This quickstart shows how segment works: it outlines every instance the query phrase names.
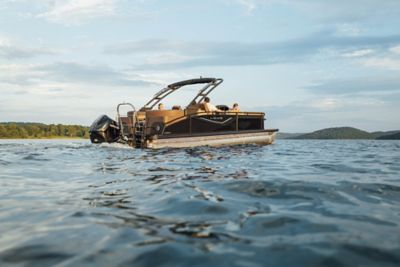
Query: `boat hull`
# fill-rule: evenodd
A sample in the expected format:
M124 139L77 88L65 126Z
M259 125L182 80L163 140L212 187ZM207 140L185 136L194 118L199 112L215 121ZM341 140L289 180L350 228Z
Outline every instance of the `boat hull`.
M223 146L245 144L255 144L268 145L273 143L276 135L276 131L262 131L260 132L242 133L224 134L201 136L175 137L150 140L147 140L146 145L147 148L159 149L162 148L180 148L202 146Z

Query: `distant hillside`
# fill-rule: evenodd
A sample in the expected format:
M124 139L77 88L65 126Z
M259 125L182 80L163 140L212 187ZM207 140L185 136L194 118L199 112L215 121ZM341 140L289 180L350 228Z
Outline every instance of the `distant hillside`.
M400 131L380 132L375 132L371 133L356 128L350 127L338 127L336 128L329 128L320 130L305 134L289 137L286 139L375 139L379 140L388 139L400 139L399 137Z
M11 138L17 138L15 139L24 138L33 138L37 139L46 138L89 138L89 130L87 126L74 125L50 124L50 125L39 123L32 123L10 122L4 122L0 124L0 139Z
M301 135L304 135L304 133L288 133L278 132L276 136L277 139L292 139Z
M379 136L375 139L380 140L400 140L400 132L396 132L398 133L390 134L385 134L381 136Z
M374 136L375 139L381 140L386 139L382 137L388 136L389 137L396 134L397 133L399 133L400 131L387 131L385 132L381 131L377 131L379 132L374 132L370 133Z

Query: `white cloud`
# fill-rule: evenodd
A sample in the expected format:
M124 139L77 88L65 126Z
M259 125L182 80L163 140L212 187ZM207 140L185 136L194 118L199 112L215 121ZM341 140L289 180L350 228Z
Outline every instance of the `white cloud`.
M11 42L10 39L4 36L0 36L0 46L6 46L10 45Z
M344 96L324 97L311 96L305 101L295 101L279 106L258 107L255 111L263 111L267 113L268 117L267 124L269 128L278 128L283 132L296 132L316 130L324 128L333 127L350 126L363 129L370 131L383 130L391 130L396 127L397 116L399 109L397 102L400 95L396 92L389 95L383 95L379 94L369 96L359 95L354 95L350 98ZM305 125L304 121L308 121L312 123Z
M363 61L362 64L363 65L367 67L371 67L384 69L393 70L400 70L400 59L396 58L386 57L377 58L379 57L371 57L373 58L369 58Z
M332 109L336 108L340 106L340 104L338 100L333 98L326 98L322 99L319 99L312 102L311 105L312 107L320 109Z
M399 16L400 12L400 2L397 0L387 0L383 1L371 0L338 0L334 1L300 0L224 0L227 2L238 4L246 8L248 14L251 14L254 10L263 5L269 5L282 6L299 10L304 13L308 18L312 18L329 23L338 24L339 22L338 30L346 34L357 35L360 31L359 27L354 26L354 22L363 21L372 18L381 17L386 18L391 15Z
M11 39L4 36L0 36L0 58L4 58L13 60L14 59L29 58L41 55L50 55L58 53L60 51L58 51L44 47L29 47L21 45Z
M170 53L166 53L164 54L160 54L150 55L146 56L145 61L146 64L171 64L182 63L193 58L188 56Z
M71 62L58 62L60 63L46 64L10 64L0 65L0 84L12 85L16 85L24 87L31 86L37 86L43 84L51 84L55 82L62 84L97 85L111 85L115 87L144 87L152 85L158 85L157 83L145 79L141 79L137 74L115 69L104 65L87 65Z
M361 108L362 107L369 107L380 106L384 104L385 102L379 99L374 98L366 96L352 96L351 98L338 96L336 97L332 97L318 98L311 100L311 107L322 111L326 111L345 108L357 107Z
M156 88L162 87L150 76L142 76L134 72L116 69L103 65L87 65L68 62L66 63L40 64L0 64L0 102L4 102L0 106L0 121L37 121L53 123L74 123L89 124L100 114L107 112L112 117L115 113L115 106L124 101L131 101L138 107L151 97L153 92L146 90L149 86ZM140 88L135 97L131 100L133 88Z
M347 23L343 23L336 25L336 26L338 34L348 36L357 36L361 34L362 32L360 28L356 25Z
M216 41L204 42L185 41L162 39L148 39L131 41L113 45L105 46L104 53L112 55L131 55L140 58L140 60L135 60L137 69L151 69L155 70L175 68L182 68L204 66L267 65L281 63L293 63L315 59L322 58L322 60L336 58L338 53L347 58L367 56L378 51L384 50L400 41L400 35L380 36L337 36L331 31L322 31L304 37L273 42L246 42L240 41L220 42Z
M356 57L362 57L370 54L374 52L374 50L372 49L360 49L362 50L358 50L342 54L343 57L351 58Z
M252 0L236 0L237 2L238 3L246 8L246 12L247 14L251 14L256 8L257 7L256 3Z
M5 64L0 66L0 84L7 84L7 89L9 85L25 85L33 83L38 79L46 75L44 73L39 71L36 64ZM2 89L0 86L0 92Z
M324 80L318 81L304 88L315 94L327 96L342 96L352 98L357 95L375 92L380 92L380 93L393 91L400 92L400 79L399 75L394 75L389 73L384 75L368 75L350 78L337 78L328 80Z
M396 54L400 54L400 45L392 47L388 50L391 52Z
M88 20L100 17L111 16L115 14L116 4L117 0L69 0L65 1L61 0L54 0L50 6L50 9L46 12L38 15L38 17L42 17L54 22L60 23L68 25L79 24L84 22Z

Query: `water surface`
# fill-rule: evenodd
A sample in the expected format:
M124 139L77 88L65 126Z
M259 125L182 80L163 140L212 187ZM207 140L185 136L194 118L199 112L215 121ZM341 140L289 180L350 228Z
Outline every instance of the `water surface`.
M78 266L263 266L400 266L400 141L329 141L279 140L272 146L249 145L218 148L203 147L186 149L136 150L118 146L92 145L87 141L51 140L2 140L0 144L0 266Z

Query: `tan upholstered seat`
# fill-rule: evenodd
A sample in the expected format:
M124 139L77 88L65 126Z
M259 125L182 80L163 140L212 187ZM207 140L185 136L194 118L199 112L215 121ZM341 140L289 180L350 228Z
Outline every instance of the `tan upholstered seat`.
M146 112L146 120L149 121L160 121L164 123L166 123L173 120L184 116L184 111L182 110L151 110Z
M202 103L203 107L203 109L207 112L211 112L211 110L210 110L208 105L206 103Z
M187 112L187 114L195 114L205 112L204 105L203 103L198 103L200 104L196 104L188 106L186 110Z

